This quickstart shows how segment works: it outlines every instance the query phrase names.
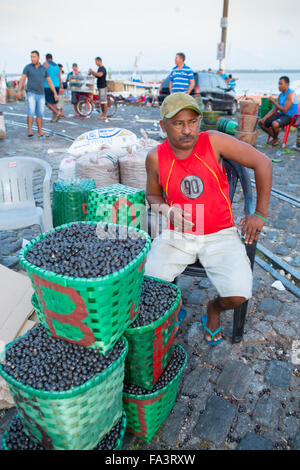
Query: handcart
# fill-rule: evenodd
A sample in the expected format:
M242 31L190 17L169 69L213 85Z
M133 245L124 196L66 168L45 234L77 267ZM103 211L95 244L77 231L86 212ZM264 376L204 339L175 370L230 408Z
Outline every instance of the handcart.
M76 109L79 115L83 117L89 117L95 109L99 113L102 111L99 96L96 90L95 91L94 77L89 75L86 77L79 77L70 81L70 90L75 93L76 103ZM117 108L117 102L115 98L112 94L108 93L107 96L107 118L111 117L115 115Z

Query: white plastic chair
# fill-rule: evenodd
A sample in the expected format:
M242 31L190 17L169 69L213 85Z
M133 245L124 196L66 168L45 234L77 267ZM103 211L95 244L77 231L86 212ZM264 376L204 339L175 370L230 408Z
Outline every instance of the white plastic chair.
M12 157L10 158L0 158L0 230L11 230L26 227L34 224L38 224L43 232L47 231L53 228L50 195L50 180L52 172L51 166L47 163L40 159L25 157ZM36 206L33 193L33 175L35 170L43 170L45 173L43 184L43 209Z

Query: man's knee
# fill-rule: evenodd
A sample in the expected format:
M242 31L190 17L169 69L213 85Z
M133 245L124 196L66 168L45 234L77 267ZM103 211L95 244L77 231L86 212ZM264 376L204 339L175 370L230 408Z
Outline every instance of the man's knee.
M278 122L277 121L273 121L272 124L272 128L277 131L280 127Z
M225 310L227 310L239 307L241 305L247 300L245 297L237 296L232 296L230 297L219 297L218 300L220 306Z

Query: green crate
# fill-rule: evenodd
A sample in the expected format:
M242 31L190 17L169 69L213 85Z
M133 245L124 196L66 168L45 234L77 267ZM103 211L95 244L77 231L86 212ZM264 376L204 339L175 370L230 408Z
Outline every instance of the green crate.
M123 440L126 429L127 422L126 415L125 411L123 410L122 416L122 420L120 432L119 436L116 442L113 450L122 450ZM2 443L3 450L8 451L10 451L9 447L7 445L6 440L8 435L8 431L6 431L3 436ZM105 437L104 435L103 438Z
M274 105L271 103L269 101L268 97L262 97L261 99L260 114L260 118L262 118L272 109Z
M141 229L145 229L146 213L145 191L120 184L114 184L109 186L96 189L90 191L87 212L87 220L110 223L115 223L122 225L134 227Z
M174 405L176 398L182 373L186 365L187 357L185 352L185 361L181 368L168 385L153 393L141 395L136 395L123 392L123 404L127 418L127 430L148 443L154 438L158 431L169 415Z
M177 326L177 317L181 302L181 293L178 287L174 285L177 291L177 296L170 308L161 318L147 325L139 327L126 329L124 335L128 341L129 349L125 364L125 378L127 383L138 385L148 390L152 390L161 375L167 366L174 350L174 338ZM166 283L166 281L148 276L145 277L161 283Z
M52 392L35 389L18 381L4 371L1 362L6 351L0 355L0 374L7 382L26 433L31 438L47 449L66 450L93 449L104 436L115 425L122 415L122 398L125 358L128 351L128 342L123 336L122 340L125 347L120 357L105 370L85 383L67 391L58 391ZM13 343L18 339L7 345L6 349Z
M138 233L146 239L146 245L136 258L131 261L127 266L107 276L86 279L60 275L36 266L26 260L26 255L36 242L46 237L45 233L34 239L21 250L19 257L20 263L27 272L32 282L33 287L38 298L38 304L42 308L41 323L46 325L48 333L55 337L76 343L86 347L98 348L103 354L114 346L125 330L134 320L138 314L146 257L151 245L151 240L148 234L140 230L128 227L128 231L132 233ZM66 224L49 231L52 232L71 225ZM97 225L97 222L79 222L83 224L87 223Z
M53 226L56 227L66 223L86 220L87 208L89 193L90 190L97 188L94 179L81 179L75 178L66 180L54 182L53 187L52 213L53 217Z

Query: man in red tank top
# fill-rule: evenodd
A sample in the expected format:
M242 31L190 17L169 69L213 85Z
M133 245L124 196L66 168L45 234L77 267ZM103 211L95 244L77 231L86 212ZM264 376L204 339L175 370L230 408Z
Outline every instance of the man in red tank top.
M207 275L218 291L219 296L208 303L207 312L201 319L205 332L205 338L208 343L214 345L221 341L220 316L221 312L239 306L252 295L252 273L246 251L235 226L229 196L228 182L222 162L222 156L254 170L256 183L257 197L255 214L244 217L239 223L246 243L251 243L258 238L267 217L272 180L272 165L270 160L251 146L225 134L214 131L199 133L200 118L201 112L195 100L185 93L175 93L166 98L161 107L161 127L168 137L166 141L151 150L146 158L147 180L146 197L153 210L164 215L169 226L154 240L146 262L145 273L171 282L183 272L187 265L195 262L198 258L206 270Z

